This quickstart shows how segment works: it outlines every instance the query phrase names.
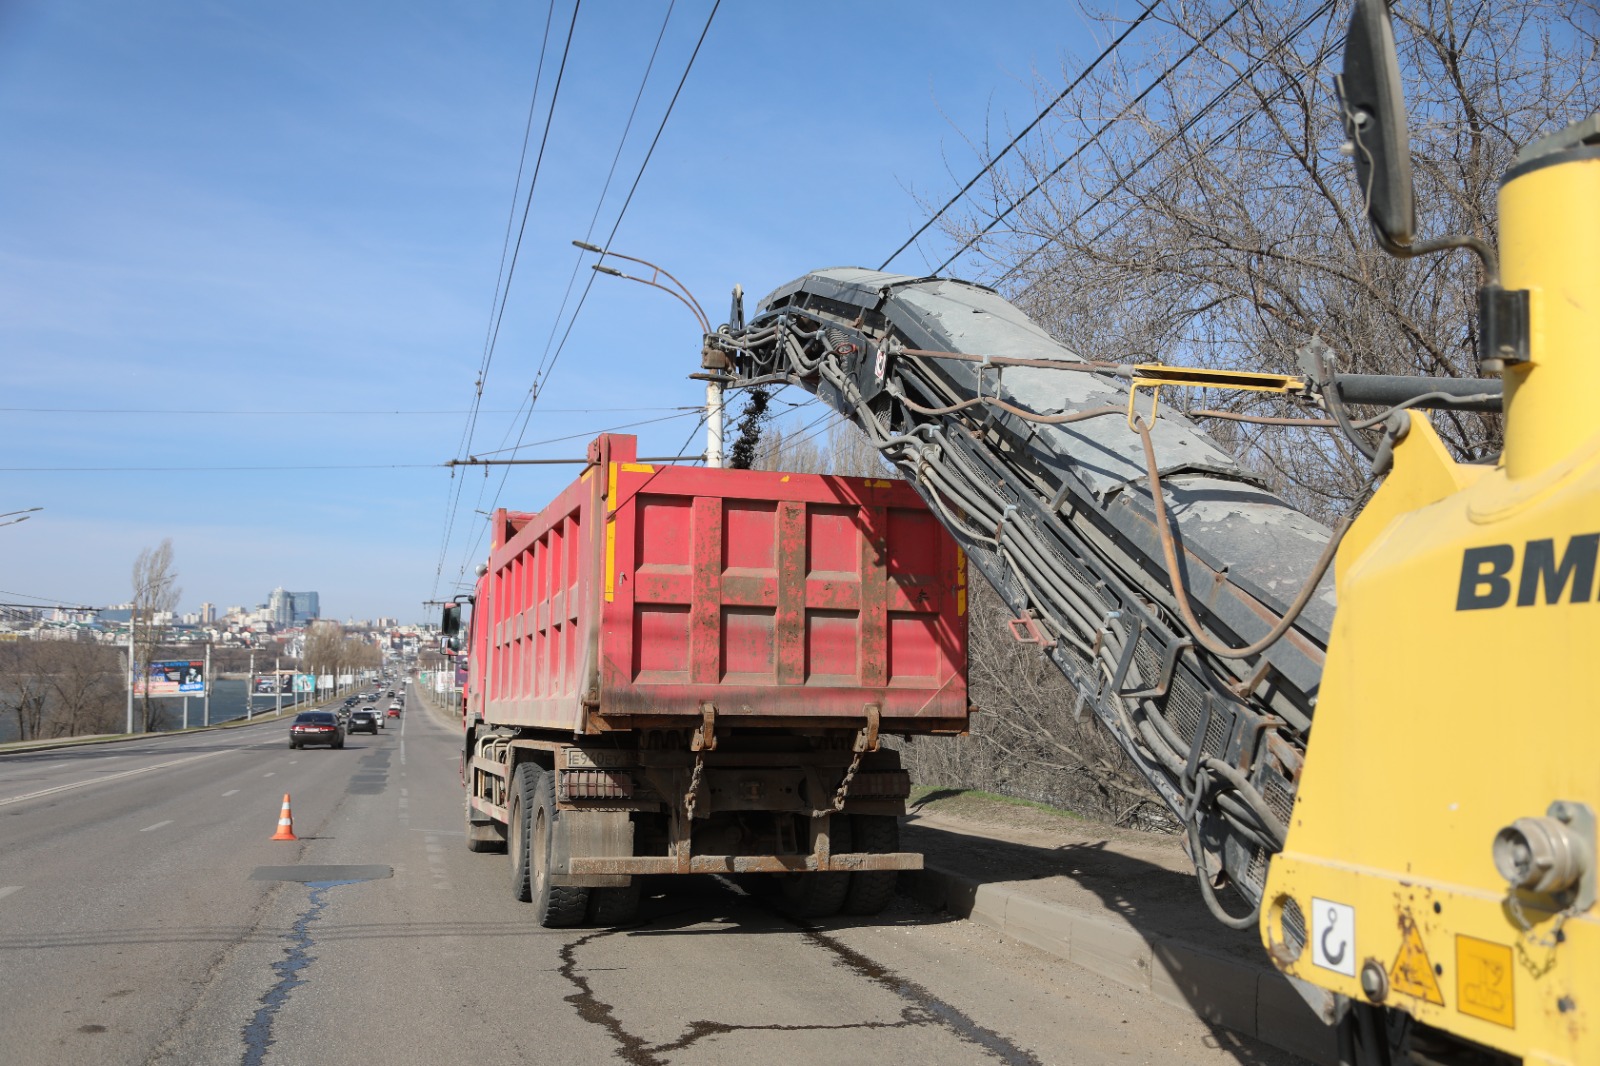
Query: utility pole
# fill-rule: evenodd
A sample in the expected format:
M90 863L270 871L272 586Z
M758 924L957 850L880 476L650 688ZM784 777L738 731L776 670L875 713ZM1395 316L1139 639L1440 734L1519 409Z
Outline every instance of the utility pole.
M724 432L724 386L722 381L708 379L706 385L706 411L707 425L706 464L707 468L721 468L723 464L722 455Z
M246 721L250 721L252 717L254 680L254 650L252 646L249 655L249 666L247 678L246 703Z
M211 656L211 645L209 641L206 646L204 672L203 676L205 685L203 697L203 724L209 728L210 722L209 710L212 685L211 673L212 669Z
M274 673L275 683L274 685L276 706L275 711L276 715L281 716L282 710L282 691L281 657L275 657L275 664Z
M126 726L126 732L131 735L134 731L133 726L133 702L135 667L134 627L132 619L132 611L130 613L128 652Z

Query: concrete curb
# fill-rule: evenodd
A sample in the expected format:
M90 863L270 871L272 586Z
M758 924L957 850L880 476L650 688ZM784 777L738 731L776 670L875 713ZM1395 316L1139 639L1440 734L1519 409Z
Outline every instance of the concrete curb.
M1128 988L1146 992L1209 1023L1220 1025L1325 1066L1338 1063L1333 1030L1321 1022L1282 974L1266 966L1210 952L1172 937L1144 934L1053 902L1035 899L1002 884L989 884L931 865L921 871L902 872L899 887L907 895L1081 967Z

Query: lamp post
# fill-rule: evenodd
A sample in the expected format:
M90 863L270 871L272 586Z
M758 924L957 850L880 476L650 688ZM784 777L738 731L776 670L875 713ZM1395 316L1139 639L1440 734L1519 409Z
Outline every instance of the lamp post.
M572 244L582 250L639 264L652 270L651 278L635 276L601 263L592 264L591 269L597 272L646 285L667 293L686 306L695 317L704 337L713 333L708 317L691 292L672 274L653 262L607 249L576 239ZM707 431L706 466L713 468L721 468L724 431L724 381L720 375L706 375L706 408ZM660 278L666 278L672 285L661 284Z

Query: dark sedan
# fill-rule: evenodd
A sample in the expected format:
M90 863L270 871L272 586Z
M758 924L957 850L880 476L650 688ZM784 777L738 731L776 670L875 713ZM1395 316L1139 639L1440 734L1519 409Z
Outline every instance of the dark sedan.
M345 733L337 717L333 712L321 711L308 711L299 714L290 726L290 748L296 749L315 744L326 744L337 749L344 747Z
M349 733L353 734L358 731L371 733L376 735L380 727L380 720L374 711L368 710L359 710L352 713L348 726Z

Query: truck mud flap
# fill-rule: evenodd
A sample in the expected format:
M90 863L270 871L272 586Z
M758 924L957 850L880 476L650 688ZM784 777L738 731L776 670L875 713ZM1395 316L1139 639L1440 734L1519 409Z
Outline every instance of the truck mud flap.
M559 813L552 826L550 872L551 884L559 887L616 888L627 887L632 870L591 868L593 863L633 862L633 824L628 811L611 811L567 810Z

